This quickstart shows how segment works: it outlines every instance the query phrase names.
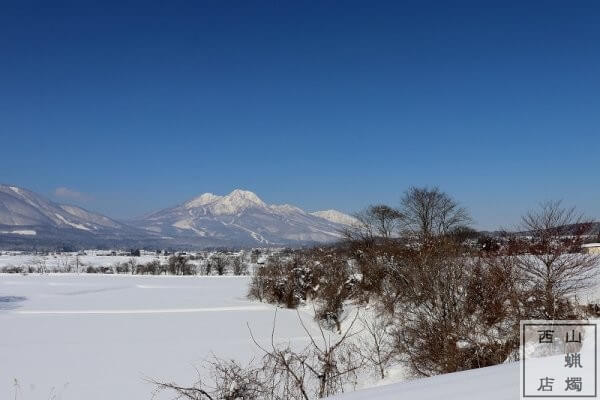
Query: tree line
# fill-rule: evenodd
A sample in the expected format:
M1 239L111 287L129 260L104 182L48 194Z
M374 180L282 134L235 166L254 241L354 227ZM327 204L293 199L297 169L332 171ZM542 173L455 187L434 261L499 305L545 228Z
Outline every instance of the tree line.
M231 255L220 253L216 253L205 259L201 259L199 263L195 263L197 257L181 254L173 254L163 263L158 258L144 263L139 261L139 252L137 256L133 256L124 262L117 262L111 265L86 265L80 261L78 256L57 258L57 266L51 268L44 257L36 257L25 265L12 265L1 267L0 272L7 273L46 273L50 272L71 273L75 272L111 274L154 275L249 275L248 263L242 255Z

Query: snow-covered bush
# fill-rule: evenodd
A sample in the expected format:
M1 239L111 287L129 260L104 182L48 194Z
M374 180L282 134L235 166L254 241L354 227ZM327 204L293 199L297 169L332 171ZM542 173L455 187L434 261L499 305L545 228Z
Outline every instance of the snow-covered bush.
M266 264L257 268L251 282L249 292L249 297L257 299L271 303L284 305L288 308L296 308L302 301L306 299L312 280L307 274L311 273L302 264L300 255L290 258L284 258L278 255L269 258Z
M325 321L339 329L340 318L344 310L344 302L350 298L355 282L351 277L350 270L346 256L337 249L318 249L300 250L286 256L278 255L270 257L266 264L256 269L250 285L249 296L266 302L283 305L289 308L294 308L308 300L313 301L316 308L316 318Z

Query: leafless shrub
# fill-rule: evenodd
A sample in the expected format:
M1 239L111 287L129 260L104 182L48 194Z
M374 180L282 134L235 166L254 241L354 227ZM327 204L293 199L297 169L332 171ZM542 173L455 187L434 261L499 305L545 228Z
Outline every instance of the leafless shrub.
M342 392L347 389L356 386L358 370L364 365L360 354L349 340L356 332L353 327L358 315L354 319L347 329L338 337L334 339L320 330L321 339L317 339L311 334L298 314L299 321L309 338L309 345L298 351L289 345L276 344L274 339L276 322L275 314L270 344L266 346L259 343L253 335L249 326L250 337L263 354L259 362L243 367L235 361L215 359L205 365L212 377L212 383L208 384L200 379L193 385L188 387L176 384L150 380L156 387L156 393L167 391L173 393L175 399L200 400L278 400L297 399L305 400L320 398Z
M69 255L61 255L57 258L57 262L59 270L63 272L71 272L74 270L74 266L72 260L71 260Z
M341 325L344 313L344 306L346 301L351 297L357 283L350 276L348 264L346 259L333 252L314 251L310 253L309 264L310 272L305 273L307 277L312 277L315 282L310 287L309 293L316 305L315 317L328 327L334 327L341 333Z
M25 271L23 267L19 266L9 265L2 267L2 272L5 273L22 273Z
M58 400L63 398L63 393L69 386L68 382L63 385L57 389L57 387L52 387L46 397L49 400ZM30 398L25 395L24 396L25 392L18 379L14 378L12 386L14 389L14 395L12 398L15 400L25 399ZM33 389L36 386L32 385L29 386Z
M42 256L39 256L35 258L33 262L34 264L37 268L37 272L43 274L47 272L47 264L46 257Z
M372 318L359 318L365 334L359 340L359 349L364 360L373 368L377 370L381 379L385 378L386 371L393 362L396 354L396 350L394 346L392 332L393 327L391 319L384 315L379 315Z
M427 376L498 364L504 361L513 354L518 343L518 323L520 302L515 298L513 269L503 270L498 265L466 257L461 246L440 238L415 252L413 260L414 269L406 273L406 293L396 305L394 319L396 328L394 332L396 349L403 357L415 374Z
M145 264L138 264L136 267L136 273L139 274L146 275L144 274L155 275L159 275L167 269L165 268L161 265L159 260L152 260Z
M120 274L129 272L129 267L127 263L123 263L117 262L114 264L114 268L116 272L116 273Z
M208 276L212 274L213 266L210 260L207 260L207 261L204 266L204 275L206 275Z
M214 358L204 363L204 369L209 373L212 383L207 385L199 375L198 380L191 386L187 387L181 386L173 382L162 382L155 380L148 380L155 385L154 396L155 397L162 392L169 392L174 395L173 400L185 399L190 400L237 400L241 399L248 400L257 400L262 398L266 391L262 378L260 369L251 365L243 366L235 360L225 360Z
M353 253L348 256L351 260L354 268L353 275L358 278L357 290L352 294L361 302L367 303L372 295L381 292L383 283L387 273L386 266L386 256L382 254L382 246L371 245L362 247L359 243L354 243Z
M371 262L362 269L363 284L362 289L367 292L363 297L368 296L378 304L380 304L387 313L393 315L395 311L397 303L403 301L405 297L414 295L415 285L419 284L418 279L418 258L419 252L412 248L396 243L389 243L385 245L378 246L371 257Z
M298 352L293 350L290 346L277 346L274 342L274 328L272 333L270 349L260 345L251 334L253 341L264 353L264 364L271 377L275 377L275 382L283 383L283 391L278 398L300 399L321 398L342 392L347 388L356 386L358 377L357 373L364 363L357 349L348 339L355 335L354 325L358 317L358 312L348 327L337 339L333 340L331 335L327 336L319 324L321 339L317 339L311 334L298 314L299 320L311 343L303 350Z

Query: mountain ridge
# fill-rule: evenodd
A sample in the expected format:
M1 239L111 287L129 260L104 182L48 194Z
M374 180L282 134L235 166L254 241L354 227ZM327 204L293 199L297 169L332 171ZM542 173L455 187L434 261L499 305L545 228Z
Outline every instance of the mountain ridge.
M149 248L191 248L263 246L299 246L336 241L341 238L343 224L303 210L290 204L267 204L254 193L248 190L236 189L226 195L204 193L178 205L160 210L126 221L120 221L75 205L56 203L34 192L15 185L0 184L0 249L18 246L45 247L73 246L78 247L122 247L133 246ZM333 210L341 216L351 217Z
M248 190L236 189L226 195L216 195L212 193L204 193L177 206L164 209L132 221L133 225L151 232L179 238L188 242L193 237L209 238L218 241L226 237L237 244L285 245L331 242L341 239L342 224L337 223L310 213L290 204L267 204L254 193Z

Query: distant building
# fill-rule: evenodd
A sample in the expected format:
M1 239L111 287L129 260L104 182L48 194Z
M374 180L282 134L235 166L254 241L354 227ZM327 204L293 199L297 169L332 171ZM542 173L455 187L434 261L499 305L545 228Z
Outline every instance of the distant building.
M266 255L261 255L257 258L257 262L255 262L259 265L265 265L268 259L268 256Z
M600 243L590 243L582 245L582 247L583 251L588 254L600 254Z

